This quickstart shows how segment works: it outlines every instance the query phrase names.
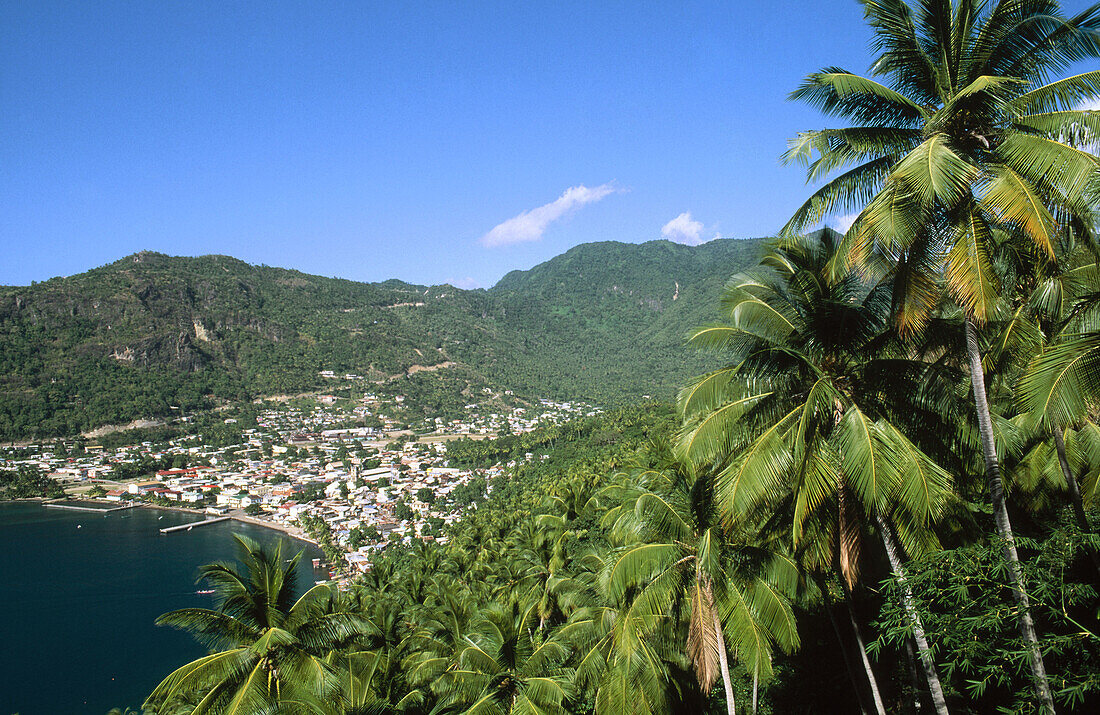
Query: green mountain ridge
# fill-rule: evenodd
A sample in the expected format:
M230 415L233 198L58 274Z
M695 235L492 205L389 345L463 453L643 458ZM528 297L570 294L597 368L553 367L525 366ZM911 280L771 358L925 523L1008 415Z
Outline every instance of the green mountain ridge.
M420 286L393 279L374 284L315 276L288 269L251 265L230 256L175 257L144 251L81 274L27 286L0 288L0 439L66 434L102 425L167 414L172 406L194 409L269 394L304 391L324 386L321 370L353 373L381 382L416 373L418 379L452 380L456 391L484 385L513 390L519 395L615 404L645 395L670 397L685 378L705 367L705 358L682 347L689 328L715 319L719 290L729 276L755 261L761 239L719 239L693 248L660 240L639 244L608 242L583 244L529 270L510 272L489 290L463 290L449 285ZM431 374L417 370L445 363L452 364Z

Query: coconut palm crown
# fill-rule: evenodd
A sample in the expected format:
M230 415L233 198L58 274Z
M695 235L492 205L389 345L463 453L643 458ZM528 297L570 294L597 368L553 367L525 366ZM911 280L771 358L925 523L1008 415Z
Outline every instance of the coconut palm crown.
M874 33L873 50L877 52L869 79L833 66L810 75L791 97L851 123L848 127L804 132L791 141L785 160L806 165L808 181L828 180L798 209L783 230L786 235L800 232L835 212L859 213L848 233L848 260L867 267L875 255L897 270L894 313L903 330L920 329L935 310L941 278L956 301L979 324L988 319L997 299L996 277L990 261L992 243L1001 232L1031 243L1039 251L1054 256L1054 231L1069 226L1093 241L1098 208L1086 198L1095 187L1100 159L1075 145L1092 143L1100 130L1100 112L1080 108L1100 100L1100 69L1048 81L1083 60L1100 56L1100 6L1095 5L1072 18L1060 17L1058 3L1041 0L1004 0L994 3L977 0L927 0L915 9L900 0L863 1L866 17Z
M814 520L829 519L841 533L841 567L850 583L855 581L856 535L848 521L858 512L892 518L911 554L923 551L930 534L926 527L938 514L950 492L950 477L907 434L935 435L933 427L942 421L933 370L892 348L892 336L885 331L891 285L886 280L870 285L853 272L837 278L832 271L842 237L827 229L807 236L778 240L771 245L757 268L736 275L726 286L722 307L729 321L696 329L689 340L694 346L718 350L728 359L725 366L701 376L680 393L680 407L686 422L677 447L692 463L718 463L717 490L729 521L749 520L765 504L778 509L781 501L790 501L793 544L797 547Z
M350 646L370 632L372 626L363 618L346 610L328 586L318 585L296 599L296 568L303 552L284 560L281 544L269 549L246 537L235 536L243 569L233 564L217 563L202 566L200 580L213 585L218 609L187 608L165 613L156 623L186 630L213 649L211 653L185 665L168 675L152 692L144 706L158 712L172 708L193 714L267 712L281 707L280 712L307 712L315 704L340 697L341 684L338 671L325 659L332 651Z

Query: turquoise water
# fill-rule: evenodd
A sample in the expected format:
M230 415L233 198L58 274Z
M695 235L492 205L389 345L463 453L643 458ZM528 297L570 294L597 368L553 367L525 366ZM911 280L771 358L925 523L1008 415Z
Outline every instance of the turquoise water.
M184 633L153 625L156 616L181 607L212 607L211 596L197 594L195 581L200 564L234 558L234 533L244 534L265 543L286 540L284 551L291 555L306 547L300 572L302 589L312 586L315 577L309 560L322 555L319 550L271 530L231 521L161 536L157 529L201 519L194 515L136 508L107 515L44 507L34 503L0 503L0 715L105 714L111 707L139 707L145 696L171 670L203 654L204 649Z

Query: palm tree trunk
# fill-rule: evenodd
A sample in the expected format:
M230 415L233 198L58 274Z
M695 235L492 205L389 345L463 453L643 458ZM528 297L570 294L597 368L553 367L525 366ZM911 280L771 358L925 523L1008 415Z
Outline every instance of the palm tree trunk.
M753 682L752 705L752 715L757 715L759 679L759 666L757 663L757 667L754 670Z
M1065 447L1063 430L1058 426L1053 426L1053 433L1057 454L1061 469L1071 495L1071 501L1078 527L1086 533L1090 530L1088 521L1085 513L1078 483L1069 465Z
M971 379L984 458L987 485L990 493L996 527L1004 545L1004 557L1009 566L1012 594L1018 610L1018 628L1028 648L1032 677L1044 711L1053 715L1055 710L1043 659L1030 610L1029 600L1025 589L1011 524L1007 510L998 458L996 453L977 332L973 323L968 317L964 322Z
M1063 431L1056 425L1053 429L1054 440L1060 465L1070 493L1071 501L1078 527L1083 533L1088 534L1092 531L1089 522L1085 513L1078 483L1069 465L1066 454ZM1089 555L1099 575L1100 573L1100 555L1091 544L1086 544L1085 548Z
M878 686L876 677L871 666L854 608L851 592L842 574L840 574L840 580L845 596L846 606L850 621L870 687L877 715L886 715L884 706Z
M864 701L864 696L853 667L832 607L827 591L819 579L815 579L822 596L826 612L836 636L849 678L851 682L859 704L861 715L866 715L867 711ZM886 715L881 710L877 715ZM869 673L869 677L873 679L873 673Z
M913 602L912 592L908 584L899 548L886 521L879 513L875 515L883 543L896 579L902 591L901 595L903 606L911 623L921 662L935 709L939 715L948 715L948 710L936 667L930 651L930 647L925 633L922 621Z
M1060 426L1055 425L1052 430L1058 458L1061 469L1071 496L1071 501L1078 527L1083 531L1087 531L1089 527L1086 515L1084 511L1078 483L1068 462L1063 432Z
M922 699L921 694L922 690L919 677L916 666L917 658L912 639L907 638L905 641L906 661L912 690L913 706L913 712L919 714L922 710Z
M729 669L725 640L720 620L716 609L712 606L711 611L713 615L714 625L718 643L718 651L726 699L728 715L736 715L735 703Z

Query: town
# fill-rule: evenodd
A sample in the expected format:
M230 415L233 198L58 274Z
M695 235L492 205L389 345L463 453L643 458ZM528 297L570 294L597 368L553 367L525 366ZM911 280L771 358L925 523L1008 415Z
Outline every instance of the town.
M600 409L585 403L542 400L501 409L499 400L467 404L464 418L422 420L415 430L398 420L406 409L404 395L382 396L369 392L355 397L319 394L259 402L252 410L219 419L217 429L186 430L166 440L104 446L93 437L0 448L0 470L36 470L63 485L68 497L97 502L99 506L146 505L193 510L213 518L225 516L274 528L321 545L337 576L367 570L373 552L395 543L409 544L415 539L446 543L445 528L491 491L491 482L518 462L461 468L450 466L447 443L456 439L488 439L600 413ZM184 416L176 421L185 425L194 418ZM484 397L498 397L486 389Z

